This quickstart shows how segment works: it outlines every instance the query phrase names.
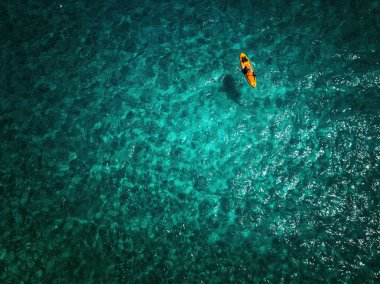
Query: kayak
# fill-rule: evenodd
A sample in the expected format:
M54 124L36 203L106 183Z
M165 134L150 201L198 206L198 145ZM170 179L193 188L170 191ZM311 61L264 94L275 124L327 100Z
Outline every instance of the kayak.
M241 53L240 56L240 61L241 67L243 70L245 66L246 67L250 70L245 74L244 75L248 83L254 88L256 88L256 75L249 59L245 53Z

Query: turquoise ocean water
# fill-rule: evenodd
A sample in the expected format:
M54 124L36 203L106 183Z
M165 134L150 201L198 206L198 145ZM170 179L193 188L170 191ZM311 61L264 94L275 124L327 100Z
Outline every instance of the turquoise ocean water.
M380 277L380 17L380 1L228 1L180 0L82 1L5 0L0 3L0 265L0 283L379 283ZM236 68L240 52L245 52L253 62L257 75L257 89L250 88Z

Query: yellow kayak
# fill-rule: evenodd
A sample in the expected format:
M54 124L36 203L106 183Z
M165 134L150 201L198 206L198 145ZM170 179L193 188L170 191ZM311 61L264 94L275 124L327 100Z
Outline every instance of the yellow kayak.
M246 68L247 72L245 73L243 72L244 75L248 83L254 88L256 88L256 75L249 59L245 53L241 53L240 56L240 62L242 70Z

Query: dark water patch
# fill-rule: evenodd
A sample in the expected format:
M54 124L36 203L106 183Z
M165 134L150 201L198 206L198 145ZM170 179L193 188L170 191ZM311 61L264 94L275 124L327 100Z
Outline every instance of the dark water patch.
M223 88L227 95L227 97L237 103L239 103L241 95L237 89L236 88L236 84L234 79L232 75L227 74L227 75L224 76L223 81Z

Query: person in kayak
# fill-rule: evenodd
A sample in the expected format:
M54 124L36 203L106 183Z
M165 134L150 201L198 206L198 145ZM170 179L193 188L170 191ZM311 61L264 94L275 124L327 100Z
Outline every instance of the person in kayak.
M245 76L250 70L251 69L247 68L247 66L244 66L244 68L240 70ZM254 71L253 72L253 77L256 77L256 75Z
M249 67L248 69L247 66L243 66L245 67L242 69L241 68L241 72L245 75L250 71Z

